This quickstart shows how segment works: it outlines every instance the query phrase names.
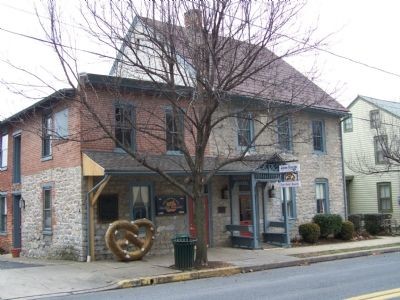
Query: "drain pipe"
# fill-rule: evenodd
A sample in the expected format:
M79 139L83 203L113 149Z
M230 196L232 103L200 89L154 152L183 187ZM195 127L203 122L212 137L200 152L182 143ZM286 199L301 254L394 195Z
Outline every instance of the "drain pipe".
M87 240L87 262L91 262L91 258L90 254L92 249L91 250L90 239L90 216L91 218L90 211L90 194L96 190L103 183L111 176L107 174L106 174L99 183L96 184L91 190L87 192L86 197L87 223L87 230L86 234Z
M342 127L342 122L344 121L344 117L343 119L340 119L339 126L339 134L341 146L341 157L342 177L343 190L344 202L344 212L345 220L349 219L348 218L347 196L347 191L345 173L344 154L343 138Z

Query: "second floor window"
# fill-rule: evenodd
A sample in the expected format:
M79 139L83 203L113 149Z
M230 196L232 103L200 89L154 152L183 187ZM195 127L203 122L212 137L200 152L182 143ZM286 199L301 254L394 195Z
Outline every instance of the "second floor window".
M119 104L115 106L115 138L123 145L128 148L134 149L134 137L135 129L134 131L135 123L134 109L133 105L125 104Z
M3 133L1 136L0 143L0 170L7 167L8 148L8 135L7 133Z
M46 114L43 119L42 132L42 157L46 157L51 156L52 152L52 142L53 124L53 120L51 114Z
M313 146L313 150L317 152L325 152L325 138L324 125L323 121L319 120L315 120L313 121L312 122L312 130Z
M172 108L167 108L165 112L166 113L165 117L166 121L166 148L167 152L181 152L181 146L183 142L184 138L184 116L183 112L179 111L180 112L174 112Z
M387 160L387 158L385 156L385 149L387 146L387 136L383 135L379 136L375 136L374 139L375 159L375 163L378 164L384 164Z
M237 115L237 123L238 129L237 127L238 137L238 146L241 148L246 148L250 146L252 141L254 137L254 122L253 117L251 113L241 113Z
M287 117L279 117L277 121L278 139L278 143L281 149L286 150L292 150L292 141L291 124L290 119Z
M381 123L379 110L374 110L370 111L370 128L379 128Z
M343 128L344 132L352 132L353 130L353 126L352 117L350 116L348 117L346 117L343 121Z

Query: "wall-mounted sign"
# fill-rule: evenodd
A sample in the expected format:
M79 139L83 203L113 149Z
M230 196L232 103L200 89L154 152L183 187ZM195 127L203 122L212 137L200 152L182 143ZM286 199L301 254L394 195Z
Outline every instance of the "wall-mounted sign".
M156 199L156 214L160 216L164 215L168 215L185 214L186 212L186 197L184 196L173 196L170 195L166 196L158 196Z

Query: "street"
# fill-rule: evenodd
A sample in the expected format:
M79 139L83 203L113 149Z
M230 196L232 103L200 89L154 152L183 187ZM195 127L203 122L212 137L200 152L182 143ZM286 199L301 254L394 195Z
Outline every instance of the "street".
M389 254L348 259L297 267L285 268L221 278L214 278L167 284L95 293L58 297L52 299L162 299L216 299L220 300L227 299L344 299L374 292L400 288L400 252Z

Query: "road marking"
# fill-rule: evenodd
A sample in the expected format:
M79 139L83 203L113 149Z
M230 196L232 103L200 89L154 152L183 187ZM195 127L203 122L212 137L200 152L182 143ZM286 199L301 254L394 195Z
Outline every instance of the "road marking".
M365 294L363 295L345 299L348 300L377 300L392 299L398 297L400 298L400 288L396 288L398 289L387 290L379 292L369 293L371 294Z

